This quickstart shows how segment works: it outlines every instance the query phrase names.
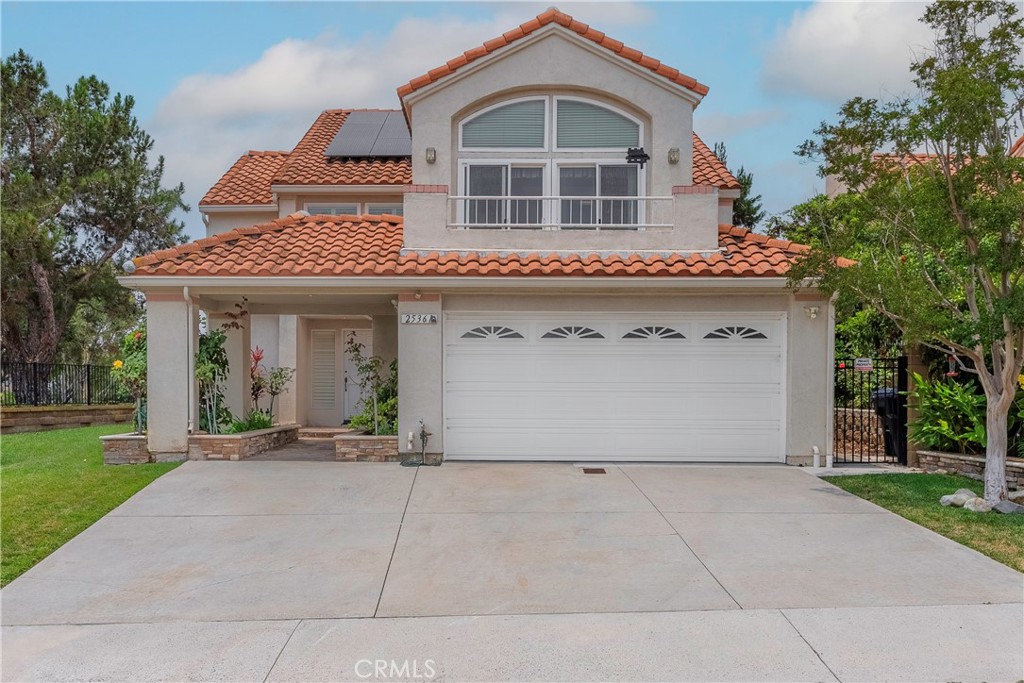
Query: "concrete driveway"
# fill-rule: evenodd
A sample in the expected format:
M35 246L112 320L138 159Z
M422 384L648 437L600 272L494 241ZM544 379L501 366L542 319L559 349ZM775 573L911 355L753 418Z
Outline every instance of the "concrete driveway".
M3 680L439 680L1010 680L1024 679L1024 575L816 479L802 470L777 466L605 466L607 474L586 474L571 464L453 464L416 470L393 465L304 462L189 462L153 483L2 591Z

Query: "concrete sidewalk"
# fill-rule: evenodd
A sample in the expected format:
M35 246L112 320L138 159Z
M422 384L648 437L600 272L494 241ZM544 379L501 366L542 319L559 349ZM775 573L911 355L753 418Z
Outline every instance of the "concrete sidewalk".
M454 463L418 470L386 464L299 462L190 462L159 479L0 592L3 610L2 680L363 680L385 678L464 680L1024 680L1024 575L796 469L779 466L604 466L607 474L586 474L571 464ZM384 661L387 676L371 670Z

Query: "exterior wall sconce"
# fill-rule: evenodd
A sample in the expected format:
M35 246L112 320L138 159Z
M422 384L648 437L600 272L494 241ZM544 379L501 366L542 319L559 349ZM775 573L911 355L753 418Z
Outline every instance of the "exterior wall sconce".
M820 310L818 306L805 306L803 310L808 318L812 320L817 317Z
M428 164L434 164L436 161L436 149L432 147L428 147L425 151L425 159Z
M680 149L677 147L673 147L668 150L668 163L674 165L679 163L680 159Z

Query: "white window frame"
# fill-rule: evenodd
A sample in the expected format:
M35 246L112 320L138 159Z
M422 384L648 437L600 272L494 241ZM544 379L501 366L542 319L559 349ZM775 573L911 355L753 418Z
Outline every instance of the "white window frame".
M636 166L637 178L637 194L635 198L638 200L637 215L637 231L643 231L646 218L646 204L643 200L646 196L646 175L638 164L628 164L624 159L620 160L604 158L578 159L567 158L553 160L551 172L553 195L560 197L564 196L560 187L560 168L565 167L596 167L596 177L595 198L614 199L629 199L629 196L615 197L606 197L600 194L600 166ZM600 228L601 224L595 223L594 228ZM561 214L559 208L559 219Z
M361 202L335 202L331 203L325 202L320 203L305 203L303 207L306 212L315 215L324 213L323 209L328 208L332 209L339 207L354 207L355 211L353 214L349 214L345 212L328 214L331 215L360 215Z
M551 108L550 95L521 97L505 100L476 111L461 120L458 127L458 152L477 152L481 153L498 152L547 152L551 146ZM525 147L463 147L463 125L486 113L505 106L525 101L544 101L544 143L542 147L529 148Z
M511 158L470 158L458 160L458 196L468 197L468 167L473 166L502 166L506 168L505 180L506 189L510 189L511 177L510 171L513 166L523 166L543 169L543 184L542 195L538 199L549 196L551 192L552 173L551 166L553 162L549 159ZM549 222L545 212L546 203L542 201L542 219L540 224L522 223L512 223L502 224L519 229L540 229ZM457 223L465 223L465 202L459 201L456 208ZM517 198L524 199L529 199L534 196L522 196L504 195L509 199Z
M379 211L375 213L371 209L371 207L376 207L380 208L385 207L397 207L402 210L404 206L402 202L367 202L364 206L364 215L380 215L384 213L388 213L394 215L402 215L402 212L397 213L389 211Z
M630 120L638 125L638 142L636 146L644 147L645 133L643 121L621 109L591 98L555 95L553 99L553 113L548 124L550 131L553 152L582 153L610 152L625 151L629 147L595 147L591 148L569 147L564 148L558 146L557 135L557 111L559 101L572 101L584 103L603 108Z

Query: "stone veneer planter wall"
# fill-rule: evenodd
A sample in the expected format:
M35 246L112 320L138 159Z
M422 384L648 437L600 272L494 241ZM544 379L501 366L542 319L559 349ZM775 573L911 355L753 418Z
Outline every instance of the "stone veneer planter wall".
M298 440L298 425L290 424L237 434L201 435L193 435L189 437L189 447L188 458L192 460L241 460Z
M351 462L394 462L403 460L404 456L400 455L398 449L398 439L397 435L387 436L377 436L366 434L341 434L334 437L336 453L336 460Z
M112 465L145 463L151 461L151 456L148 450L148 443L147 436L143 434L128 433L100 437L103 449L104 464Z
M128 423L132 422L134 405L130 404L100 404L94 405L24 406L7 406L0 409L0 434L41 431L52 429L97 425Z
M967 455L952 453L918 450L919 467L929 472L944 472L961 474L970 478L979 480L983 478L985 458L981 456ZM1007 488L1011 490L1024 489L1024 458L1008 457L1006 471Z
M282 425L266 429L236 434L210 435L193 435L189 437L188 459L199 460L240 460L298 440L298 425ZM148 451L148 443L146 435L130 434L122 434L101 437L105 464L133 464L153 461L157 459Z

